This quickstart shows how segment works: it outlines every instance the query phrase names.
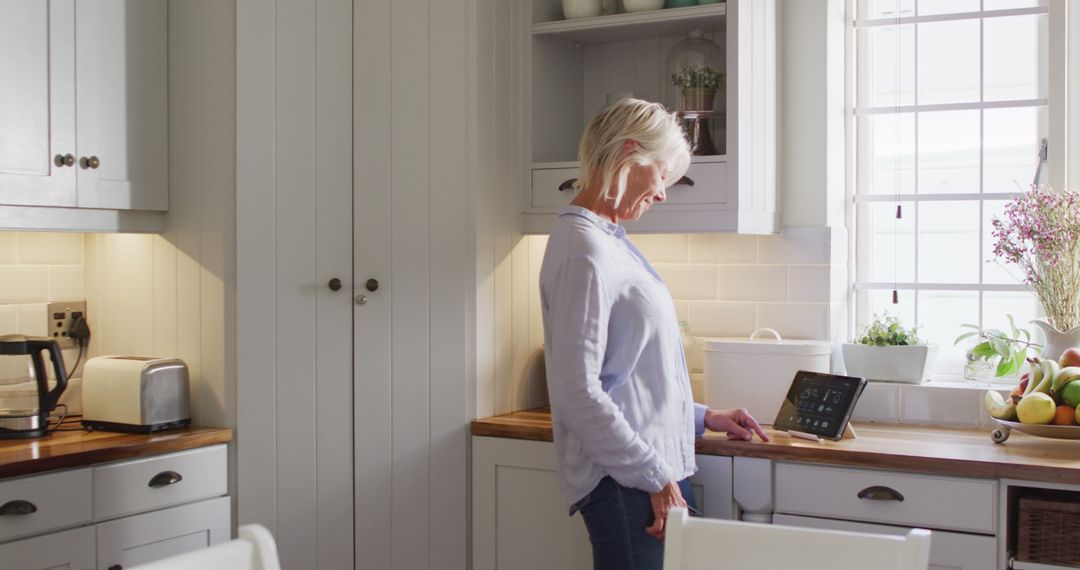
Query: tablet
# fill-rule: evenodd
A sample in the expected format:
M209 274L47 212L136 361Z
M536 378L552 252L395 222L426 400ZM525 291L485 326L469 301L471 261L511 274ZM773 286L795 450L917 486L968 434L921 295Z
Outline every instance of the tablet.
M842 437L857 401L867 381L863 378L805 371L799 370L795 377L773 425L773 429L801 432L836 441Z

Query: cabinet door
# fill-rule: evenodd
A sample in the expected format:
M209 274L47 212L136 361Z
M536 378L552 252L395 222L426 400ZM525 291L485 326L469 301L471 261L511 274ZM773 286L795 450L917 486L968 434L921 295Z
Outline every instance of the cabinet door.
M121 519L97 525L97 553L98 567L103 569L116 567L125 568L169 557L226 541L230 539L230 501L228 496Z
M95 566L95 537L94 528L90 526L0 545L0 559L3 563L3 567L21 570L93 570Z
M168 210L167 55L167 0L78 0L75 11L77 83L78 206L90 208Z
M932 530L931 547L928 570L988 570L997 567L997 542L996 537ZM812 517L777 514L774 518L774 524L826 529L899 535L905 535L911 528L894 526L870 524Z
M473 561L475 570L537 570L555 568L570 570L588 570L592 568L592 552L581 515L569 516L559 489L553 443L482 437L473 437Z
M702 516L711 518L734 520L736 511L733 499L733 465L731 457L727 457L707 455L697 455L698 472L690 478L691 487L694 493L695 499Z
M66 165L62 158L69 153L75 159L74 9L73 0L4 0L0 5L0 135L0 204L21 205L75 206L75 167Z

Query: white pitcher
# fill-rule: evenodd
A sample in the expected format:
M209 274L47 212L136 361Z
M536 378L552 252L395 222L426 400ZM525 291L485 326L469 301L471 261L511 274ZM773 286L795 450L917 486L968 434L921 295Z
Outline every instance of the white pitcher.
M1066 332L1061 332L1044 319L1037 319L1029 322L1036 325L1043 331L1046 341L1041 356L1056 360L1060 359L1063 352L1069 348L1076 347L1080 347L1080 326L1075 327Z

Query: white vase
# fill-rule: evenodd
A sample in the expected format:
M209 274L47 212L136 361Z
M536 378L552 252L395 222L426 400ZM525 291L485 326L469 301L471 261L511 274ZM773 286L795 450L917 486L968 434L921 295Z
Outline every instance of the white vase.
M1074 347L1080 347L1080 326L1073 328L1066 332L1060 331L1044 319L1036 319L1029 322L1040 328L1044 334L1046 341L1041 356L1055 360L1060 359L1061 355L1066 349Z
M572 19L594 17L600 16L601 12L602 4L601 0L562 0L562 5L565 19Z

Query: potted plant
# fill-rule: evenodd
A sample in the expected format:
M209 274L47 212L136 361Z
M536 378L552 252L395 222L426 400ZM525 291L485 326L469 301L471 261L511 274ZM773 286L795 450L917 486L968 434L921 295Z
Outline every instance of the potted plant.
M915 328L905 328L896 316L887 315L875 316L873 322L851 343L842 344L842 352L848 375L864 377L870 380L918 384L927 378L933 366L937 352L937 346L928 344L917 336Z
M715 96L723 80L723 73L718 72L707 65L695 64L684 67L672 75L672 83L681 89L683 100L683 109L690 111L713 111Z
M1005 377L1019 375L1021 369L1027 360L1031 350L1037 355L1042 346L1032 341L1031 333L1025 329L1018 329L1015 325L1012 315L1007 315L1012 335L997 329L985 329L973 324L965 324L960 326L972 330L961 335L955 340L954 345L966 340L971 343L965 354L964 379L978 384L981 372L993 368L995 377Z

